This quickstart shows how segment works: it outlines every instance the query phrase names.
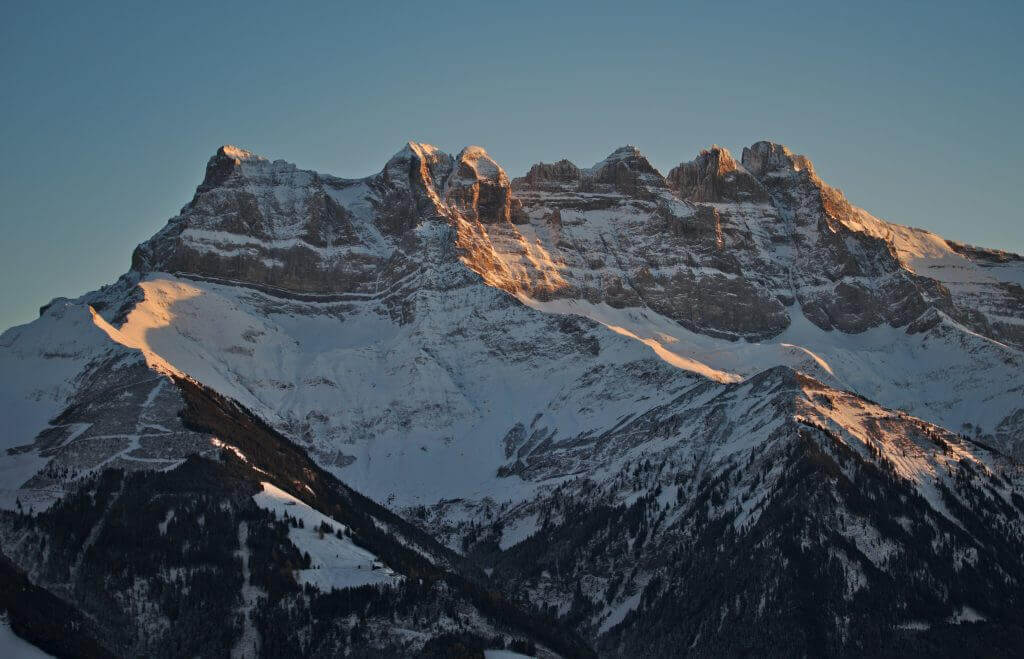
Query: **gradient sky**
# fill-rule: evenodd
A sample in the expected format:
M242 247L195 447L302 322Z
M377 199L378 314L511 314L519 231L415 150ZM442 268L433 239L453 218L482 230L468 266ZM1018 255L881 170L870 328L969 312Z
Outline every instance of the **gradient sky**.
M430 142L454 153L467 144L481 144L515 177L535 162L567 158L588 167L622 144L637 144L663 172L715 142L738 152L759 138L779 141L810 157L825 180L843 189L852 202L889 221L923 227L953 239L1024 253L1020 193L1024 91L1024 9L1016 2L783 3L779 2L631 3L607 3L373 3L4 2L0 33L0 328L29 321L52 296L77 296L126 272L134 246L154 233L190 199L215 148L227 142L338 176L363 176L374 172L409 139Z

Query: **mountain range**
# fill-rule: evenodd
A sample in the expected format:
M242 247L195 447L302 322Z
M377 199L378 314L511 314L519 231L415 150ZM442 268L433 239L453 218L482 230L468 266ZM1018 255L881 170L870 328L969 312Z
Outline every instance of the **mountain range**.
M5 419L0 458L0 594L10 630L59 656L602 656L1021 656L1024 637L1024 257L960 243L873 217L819 177L809 159L773 142L755 142L737 158L715 145L663 175L632 145L585 169L567 160L538 164L514 180L479 146L451 155L411 141L370 177L344 180L226 145L213 154L192 200L132 254L130 270L117 281L75 299L57 298L41 308L39 319L0 334L0 409Z

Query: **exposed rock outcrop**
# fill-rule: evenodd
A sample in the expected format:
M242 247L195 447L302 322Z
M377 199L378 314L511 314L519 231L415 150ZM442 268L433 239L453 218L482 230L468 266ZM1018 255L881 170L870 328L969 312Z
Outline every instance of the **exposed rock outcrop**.
M563 159L553 163L538 163L532 166L530 170L523 179L526 184L533 187L541 187L547 184L561 185L570 184L579 184L582 177L582 172L577 166L567 159Z
M716 145L707 150L703 150L696 159L682 164L671 170L667 178L669 186L685 199L697 202L741 202L745 201L760 202L767 201L768 197L756 179L734 160L729 151Z
M487 224L502 222L521 223L524 219L521 202L512 195L510 180L502 168L481 147L471 146L466 148L458 155L456 173L447 181L445 197L451 208L467 219Z
M417 267L414 260L394 258L420 239L416 231L424 221L450 226L453 250L436 252L442 258L459 258L487 282L513 293L548 299L576 297L619 307L649 307L694 331L716 336L756 339L777 334L788 326L794 303L818 327L856 333L884 324L904 327L933 307L984 335L1015 345L1024 345L1024 323L1009 321L1024 304L1024 290L1011 279L968 290L962 282L942 279L943 270L918 268L920 246L996 274L1015 262L997 253L949 244L873 218L820 179L809 159L766 140L744 149L740 164L722 147L714 146L662 176L635 146L620 147L594 166L583 170L567 160L538 164L516 182L481 147L467 147L455 158L429 145L409 142L376 175L349 181L302 170L284 161L271 161L235 147L223 146L211 159L193 200L158 234L135 250L132 267L136 272L167 271L268 286L298 293L369 295ZM378 272L388 262L392 276L382 280ZM984 296L982 309L969 300Z

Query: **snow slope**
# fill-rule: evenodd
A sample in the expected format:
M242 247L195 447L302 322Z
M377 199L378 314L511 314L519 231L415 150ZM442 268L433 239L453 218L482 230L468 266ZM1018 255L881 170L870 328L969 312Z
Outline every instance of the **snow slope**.
M263 491L253 497L259 507L273 512L278 519L291 518L302 521L302 527L292 528L289 532L289 539L299 550L311 557L311 567L298 571L298 578L301 584L310 583L324 591L369 585L394 585L399 578L372 553L355 545L346 531L346 526L320 513L298 499L269 483L263 482Z
M9 659L41 659L48 658L52 656L40 650L33 645L16 635L11 628L9 622L4 618L0 620L0 655Z
M617 332L642 340L670 364L719 381L735 381L780 364L809 374L835 387L852 391L969 435L993 433L1000 421L1020 405L1024 386L1024 352L975 333L940 312L938 325L922 333L910 334L903 329L881 326L853 335L821 330L794 309L790 326L776 337L749 342L722 339L694 333L647 308L619 308L572 299L542 301L520 296L527 305L551 313L571 313L590 318Z

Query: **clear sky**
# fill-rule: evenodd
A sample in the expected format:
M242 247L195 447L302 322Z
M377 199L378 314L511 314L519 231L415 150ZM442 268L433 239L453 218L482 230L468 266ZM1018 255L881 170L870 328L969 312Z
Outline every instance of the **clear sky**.
M468 144L481 144L515 177L534 163L566 157L587 167L623 144L637 144L663 172L715 142L738 152L759 138L779 141L810 157L825 180L843 189L852 202L890 221L927 228L961 241L1024 252L1021 197L1024 102L1024 10L1019 2L825 3L779 2L440 2L238 2L3 2L0 40L0 328L30 320L54 295L75 296L111 281L129 268L131 250L189 201L215 148L227 142L338 176L363 176L376 171L410 138L455 151Z

